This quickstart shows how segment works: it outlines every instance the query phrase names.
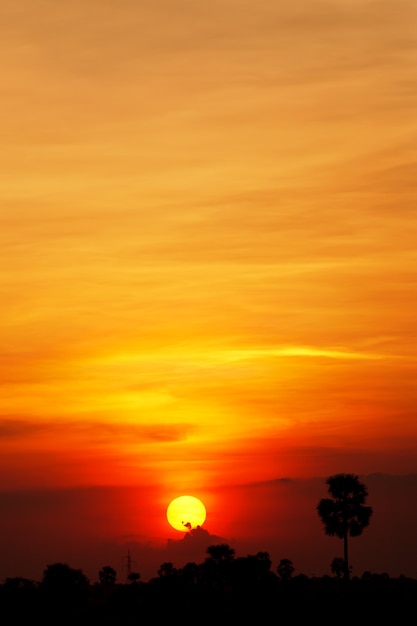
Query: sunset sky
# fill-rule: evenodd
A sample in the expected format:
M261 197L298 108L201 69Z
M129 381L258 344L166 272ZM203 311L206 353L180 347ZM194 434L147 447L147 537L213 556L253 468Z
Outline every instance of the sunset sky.
M129 545L143 578L154 575L162 561L180 559L185 538L166 523L165 507L177 495L192 494L202 499L207 507L206 539L232 543L241 552L268 550L274 559L291 558L299 573L330 573L329 561L342 551L337 539L325 537L314 506L326 493L324 479L336 472L358 473L367 485L374 516L352 556L353 568L417 576L417 207L417 4L412 0L215 0L205 3L194 0L3 0L0 10L1 71L0 356L0 578L22 575L39 579L48 562L65 561L91 575L108 562L118 570Z

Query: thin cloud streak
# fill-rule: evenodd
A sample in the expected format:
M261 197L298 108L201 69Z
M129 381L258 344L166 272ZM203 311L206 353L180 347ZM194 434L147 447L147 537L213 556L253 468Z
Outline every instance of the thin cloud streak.
M86 439L90 445L96 445L127 441L140 443L151 442L176 442L186 440L196 427L192 424L174 424L170 422L166 424L128 423L101 422L94 420L68 420L60 418L32 421L24 418L16 419L3 417L0 426L0 439L20 439L21 441L29 439L35 444L35 438L40 438L44 435L66 438L71 437Z
M225 353L224 357L226 361L244 360L254 358L274 356L281 357L291 357L300 356L339 359L353 360L357 359L362 360L375 360L387 358L387 356L383 355L367 353L361 353L335 348L326 349L307 346L293 346L289 347L241 350L236 350ZM390 354L389 358L393 358Z

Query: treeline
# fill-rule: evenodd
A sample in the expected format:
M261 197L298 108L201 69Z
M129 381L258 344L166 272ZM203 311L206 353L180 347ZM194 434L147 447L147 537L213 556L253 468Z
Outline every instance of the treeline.
M360 578L356 577L346 580L337 569L332 576L312 577L297 573L291 559L282 559L274 572L271 560L267 551L238 558L228 544L208 546L207 556L202 563L190 562L178 569L171 561L161 564L156 577L143 583L139 572L131 572L125 582L118 582L116 570L106 564L98 573L98 582L91 583L80 569L75 569L64 563L55 563L47 566L39 582L21 578L7 578L0 587L0 623L6 625L37 623L48 624L161 624L166 622L197 625L206 623L227 624L245 623L249 620L256 624L269 623L277 624L291 621L296 624L318 619L322 624L373 624L380 619L384 624L390 615L397 623L417 623L417 580L405 577L391 578L386 574L364 573Z

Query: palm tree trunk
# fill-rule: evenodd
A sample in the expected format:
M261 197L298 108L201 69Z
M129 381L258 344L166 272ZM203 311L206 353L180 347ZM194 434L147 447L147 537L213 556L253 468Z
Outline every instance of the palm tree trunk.
M350 577L349 563L348 560L348 531L346 530L343 537L344 541L344 577L345 581L349 581Z

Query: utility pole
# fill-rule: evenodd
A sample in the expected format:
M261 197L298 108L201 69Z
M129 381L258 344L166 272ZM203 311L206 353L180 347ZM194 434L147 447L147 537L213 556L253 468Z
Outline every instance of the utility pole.
M126 578L128 581L129 577L129 576L132 572L132 565L134 562L131 558L130 550L128 548L128 552L127 555L123 557L123 560L126 560Z

